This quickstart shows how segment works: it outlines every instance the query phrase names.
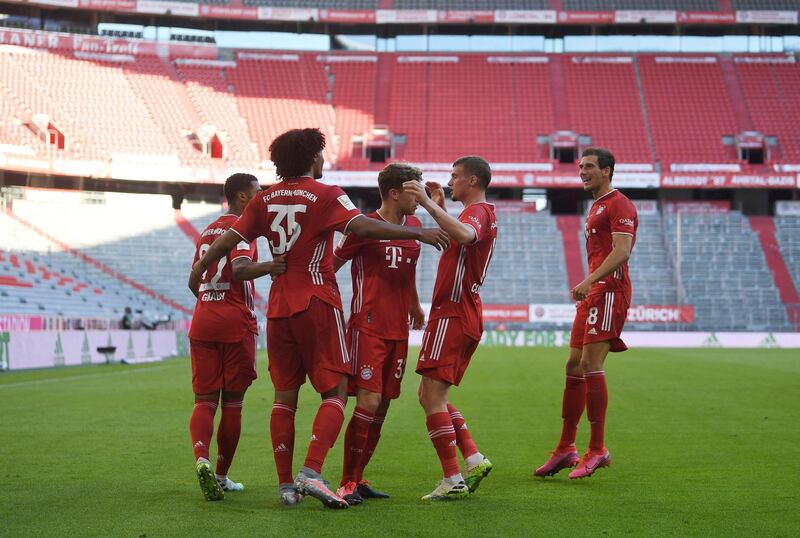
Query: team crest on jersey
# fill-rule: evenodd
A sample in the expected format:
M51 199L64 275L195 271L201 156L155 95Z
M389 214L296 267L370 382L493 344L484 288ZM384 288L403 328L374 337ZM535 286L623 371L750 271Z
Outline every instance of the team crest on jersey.
M597 216L598 216L604 211L605 207L604 205L600 205L597 210L595 214Z
M371 367L370 366L366 366L361 369L360 373L360 377L364 380L366 381L371 379L373 375L373 371Z

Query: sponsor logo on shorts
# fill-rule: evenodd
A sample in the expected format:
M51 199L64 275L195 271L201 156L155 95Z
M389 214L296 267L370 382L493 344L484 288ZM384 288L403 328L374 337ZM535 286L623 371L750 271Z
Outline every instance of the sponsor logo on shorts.
M364 380L369 380L371 379L373 375L373 371L371 367L370 366L366 366L361 369L360 373L360 377Z
M593 335L597 335L597 332L595 328L593 326L588 332L588 334Z

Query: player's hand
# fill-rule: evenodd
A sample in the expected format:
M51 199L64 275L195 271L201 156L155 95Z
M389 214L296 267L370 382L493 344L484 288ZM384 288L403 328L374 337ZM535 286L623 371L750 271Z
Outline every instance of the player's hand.
M572 296L575 301L583 301L588 295L591 289L592 285L590 281L586 279L572 289Z
M188 287L195 297L199 297L199 288L203 269L198 261L193 267L191 272L189 276Z
M425 320L425 315L424 311L418 302L410 307L409 314L411 322L411 328L415 330L423 329Z
M437 250L444 250L449 247L450 241L448 234L440 228L436 227L437 228L423 228L421 231L420 241L433 246L437 248Z
M403 191L414 195L418 202L424 206L425 201L430 200L423 185L418 181L411 180L403 183Z
M285 273L287 269L286 259L285 255L281 255L273 258L273 260L270 264L270 273L273 279L277 276Z
M445 210L445 193L442 185L437 182L431 181L427 181L425 184L427 188L430 193L431 200L441 208Z

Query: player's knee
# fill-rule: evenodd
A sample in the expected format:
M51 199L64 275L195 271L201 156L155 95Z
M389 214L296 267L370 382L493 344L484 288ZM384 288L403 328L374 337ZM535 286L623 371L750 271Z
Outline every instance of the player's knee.
M598 361L593 357L588 355L581 358L580 367L583 373L597 371L602 370L602 361Z
M244 399L245 391L222 391L222 400L227 401L241 401Z
M336 397L346 401L347 400L348 386L349 377L342 375L339 381L336 386L332 389L321 393L321 396L323 399L332 397Z
M361 390L358 394L357 401L358 406L368 411L373 414L375 414L382 402L382 397L380 393Z
M219 401L219 391L215 392L199 394L195 392L195 401Z

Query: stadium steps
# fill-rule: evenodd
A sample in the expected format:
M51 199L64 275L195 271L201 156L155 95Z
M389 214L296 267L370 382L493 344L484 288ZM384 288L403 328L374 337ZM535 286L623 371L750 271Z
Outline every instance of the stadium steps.
M564 253L568 283L570 290L585 279L584 266L583 267L582 254L584 249L579 240L579 236L582 226L581 218L576 215L561 215L556 217L558 230L560 230Z
M641 76L638 61L638 59L634 54L633 59L633 65L641 111L648 142L648 146L650 157L650 162L656 162L655 153L655 148L652 130L643 89Z
M200 233L191 221L185 217L180 209L175 209L174 212L176 225L195 245L200 238Z
M800 296L786 264L777 240L775 222L770 216L749 216L749 222L752 230L758 234L759 241L782 302L787 308L787 315L795 327L800 327Z
M375 124L388 125L390 117L390 112L389 107L392 96L393 85L394 57L384 54L379 54L377 67L374 106L374 114Z
M565 97L567 94L567 87L565 76L564 55L550 55L548 64L549 68L554 124L556 130L567 130L571 127L570 120L570 116Z
M728 55L720 55L719 59L723 80L729 96L739 132L753 130L753 123L747 108L739 79L736 72L732 57Z
M24 219L14 214L11 208L6 208L6 214L18 223L29 229L67 253L76 258L85 264L99 269L104 273L171 308L191 316L192 311L172 300L162 295L157 293L148 287L111 268L92 257L70 246Z

